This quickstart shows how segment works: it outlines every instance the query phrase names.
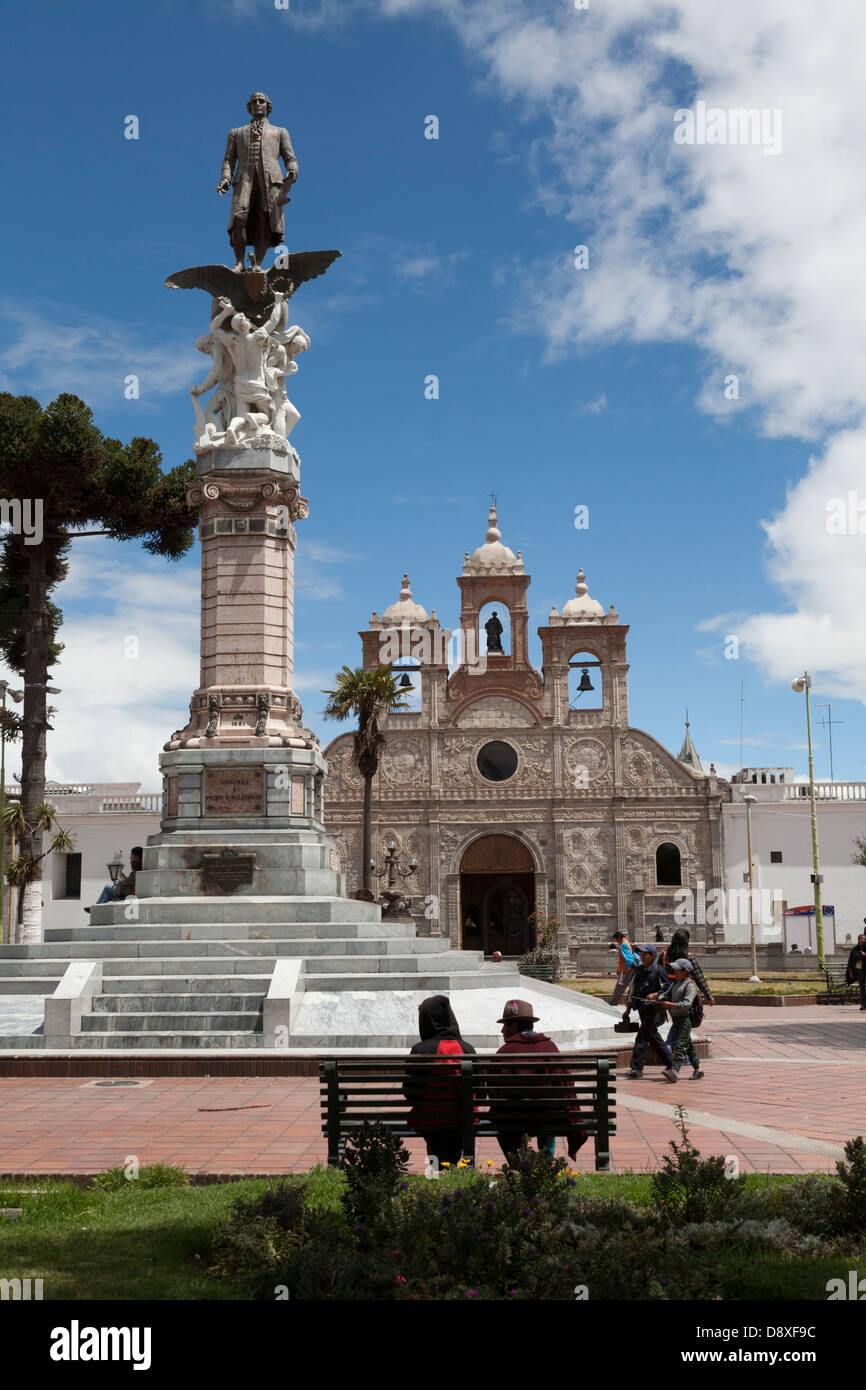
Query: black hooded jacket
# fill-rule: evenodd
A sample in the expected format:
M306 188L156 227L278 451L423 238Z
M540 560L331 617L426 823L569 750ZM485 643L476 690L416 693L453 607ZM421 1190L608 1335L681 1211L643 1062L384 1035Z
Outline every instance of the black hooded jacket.
M402 1087L404 1096L412 1105L410 1123L417 1129L451 1127L460 1127L460 1111L459 1067L438 1062L429 1068L416 1064L409 1068ZM419 1030L422 1040L411 1048L411 1057L452 1058L475 1053L475 1049L461 1037L458 1024L446 995L438 995L424 1000L419 1008Z

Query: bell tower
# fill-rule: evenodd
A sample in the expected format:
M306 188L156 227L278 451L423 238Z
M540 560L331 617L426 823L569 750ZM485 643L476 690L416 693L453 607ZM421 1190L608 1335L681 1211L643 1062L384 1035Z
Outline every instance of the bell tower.
M521 551L515 553L502 542L496 507L491 505L485 541L471 556L466 552L462 572L457 581L461 591L460 636L460 664L448 682L448 699L456 720L464 707L481 696L502 694L524 699L537 706L543 695L542 682L529 661L527 592L531 578L525 572ZM505 628L498 608L482 623L482 609L498 603L507 615L510 638L507 651L501 637ZM534 708L533 713L540 718L540 710Z
M552 704L551 714L555 725L628 728L628 690L626 648L627 625L621 624L613 604L606 614L600 602L590 597L584 571L578 571L574 597L563 606L561 614L553 607L546 626L537 629L542 643L544 684ZM569 697L569 673L573 666L581 670L582 680L588 680L583 689L597 691L599 708L581 708L579 704L573 707Z

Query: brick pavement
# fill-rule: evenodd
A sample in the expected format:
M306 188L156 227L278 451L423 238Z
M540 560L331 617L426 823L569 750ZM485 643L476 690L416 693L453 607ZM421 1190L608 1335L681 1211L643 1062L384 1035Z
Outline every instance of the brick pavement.
M742 1171L788 1172L832 1171L844 1140L866 1131L866 1016L851 1006L811 1006L792 1011L754 1007L709 1009L702 1033L713 1041L704 1081L668 1084L654 1068L640 1083L618 1078L617 1133L611 1145L616 1171L656 1169L673 1135L673 1104L680 1103L702 1114L689 1131L701 1152L736 1156ZM100 1087L82 1078L0 1078L0 1174L84 1175L94 1173L136 1155L141 1163L175 1163L198 1175L253 1175L303 1171L326 1157L318 1109L318 1082L310 1078L155 1078L137 1088ZM483 1139L478 1148L481 1161L500 1158L496 1142ZM576 1167L591 1171L594 1155L590 1144L580 1153ZM410 1140L414 1166L422 1166L422 1145Z

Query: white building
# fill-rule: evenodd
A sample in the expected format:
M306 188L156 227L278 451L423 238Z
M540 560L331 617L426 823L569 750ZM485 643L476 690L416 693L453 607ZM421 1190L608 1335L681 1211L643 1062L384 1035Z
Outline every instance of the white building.
M755 797L751 815L752 831L754 903L757 942L764 943L783 942L787 951L795 941L801 950L807 945L815 952L814 916L792 915L789 910L814 903L809 783L795 782L791 768L748 768L737 774L731 785L733 801L722 806L722 843L725 889L725 940L732 943L749 941L747 822L746 794ZM825 914L825 946L828 953L833 949L834 923L836 950L844 951L847 937L855 941L866 914L866 869L852 863L855 836L866 834L866 782L822 782L815 785L823 903L836 909L832 918Z
M45 798L56 808L58 825L75 836L75 850L68 854L49 853L43 865L44 927L83 925L86 920L83 908L94 903L111 876L108 864L122 858L124 873L128 872L130 851L135 846L146 845L148 837L159 832L162 809L162 793L141 793L140 783L47 784Z

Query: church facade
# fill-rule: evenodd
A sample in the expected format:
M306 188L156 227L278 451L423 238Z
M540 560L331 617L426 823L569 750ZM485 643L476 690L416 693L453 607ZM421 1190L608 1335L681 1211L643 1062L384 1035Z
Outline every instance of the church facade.
M529 660L527 593L530 581L521 556L503 545L495 509L491 507L485 543L466 557L458 582L461 592L460 632L452 635L413 598L406 575L399 599L361 633L363 668L392 664L413 696L409 711L389 714L381 725L387 741L373 789L373 843L377 870L390 843L402 866L418 861L405 886L420 929L448 936L453 946L517 956L533 945L538 918L556 916L562 948L608 939L618 926L637 938L671 933L676 889L722 888L721 807L731 797L728 784L702 770L688 731L679 759L628 720L627 626L590 596L581 570L574 596L539 629L543 661L539 672ZM362 783L352 763L352 732L339 735L327 748L326 827L338 847L350 893L360 886ZM693 940L722 940L723 926L691 927Z

